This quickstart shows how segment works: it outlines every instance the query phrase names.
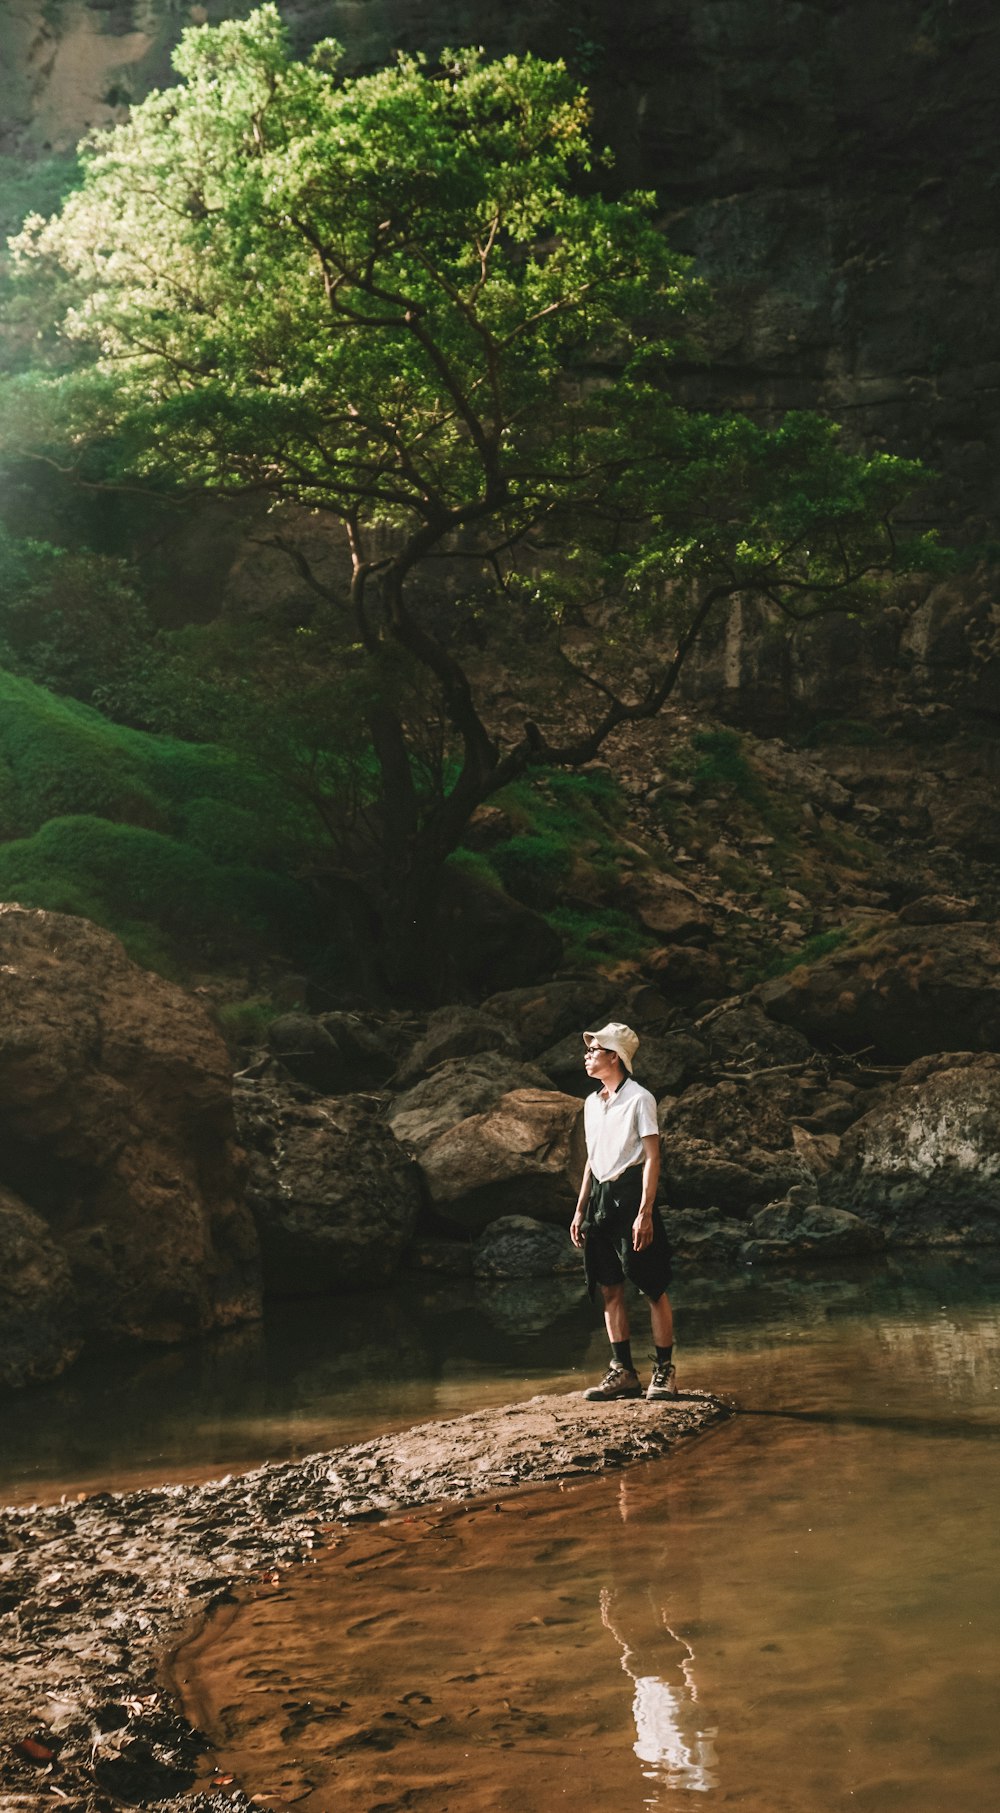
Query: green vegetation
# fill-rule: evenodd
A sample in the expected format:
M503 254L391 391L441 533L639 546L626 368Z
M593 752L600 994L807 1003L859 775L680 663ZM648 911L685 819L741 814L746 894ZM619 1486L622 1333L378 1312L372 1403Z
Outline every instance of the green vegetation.
M0 895L26 904L85 915L119 933L134 955L158 968L175 968L183 953L213 954L224 961L253 948L300 948L317 940L310 897L290 876L308 856L318 837L305 810L297 811L274 779L226 751L124 729L75 701L62 700L29 681L0 672L0 865Z
M593 964L637 960L657 942L626 914L611 907L586 909L563 906L552 909L546 917L564 938L564 961L578 968Z
M57 690L109 709L113 716L121 706L147 653L152 627L135 577L123 561L83 550L74 552L32 539L14 539L0 523L0 665Z
M671 400L671 363L696 351L705 291L662 238L653 196L602 194L604 161L591 139L587 97L562 64L458 50L345 81L332 42L296 61L275 5L247 18L185 32L175 60L179 83L137 105L127 123L92 137L82 151L82 180L53 219L30 218L14 246L34 367L5 380L1 414L7 453L69 465L91 485L269 505L265 535L295 563L316 615L292 630L278 677L239 670L217 732L273 770L326 828L332 921L348 876L360 899L353 930L372 939L385 978L409 988L435 964L430 938L445 859L459 847L475 807L535 770L582 767L619 724L654 716L671 695L686 656L735 594L758 594L791 622L871 604L884 571L931 557L898 541L892 515L919 475L911 462L850 454L830 423L797 414L771 430L738 415L693 413ZM575 683L587 730L566 733L552 705L499 738L488 723L467 659L468 609L451 609L436 561L476 555L496 583L476 594L478 644L522 627L540 658L558 659L563 616L583 602L613 608L619 625ZM553 832L524 824L493 859L514 885L555 901L572 879ZM179 805L157 823L160 795L143 781L128 809L135 828L172 838ZM317 515L337 527L340 576L309 564ZM634 689L634 650L640 637L672 652ZM207 809L182 832L217 847L223 829ZM721 747L700 752L710 771L739 763ZM58 802L71 783L50 779L51 812L84 811ZM517 561L534 536L552 560ZM251 827L231 817L230 852ZM303 707L291 709L299 664ZM601 880L601 839L589 864Z

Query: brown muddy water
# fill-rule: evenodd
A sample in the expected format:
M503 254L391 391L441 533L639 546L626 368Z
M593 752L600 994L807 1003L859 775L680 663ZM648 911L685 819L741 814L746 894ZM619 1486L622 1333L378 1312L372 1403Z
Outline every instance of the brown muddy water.
M263 1806L319 1813L524 1813L578 1803L625 1812L675 1807L677 1795L698 1794L702 1805L775 1813L990 1813L1000 1805L1000 1552L1000 1285L995 1258L881 1268L846 1281L798 1278L691 1305L682 1382L735 1394L746 1414L673 1457L619 1475L346 1531L316 1564L228 1607L182 1649L174 1668L189 1710L216 1744L215 1762Z

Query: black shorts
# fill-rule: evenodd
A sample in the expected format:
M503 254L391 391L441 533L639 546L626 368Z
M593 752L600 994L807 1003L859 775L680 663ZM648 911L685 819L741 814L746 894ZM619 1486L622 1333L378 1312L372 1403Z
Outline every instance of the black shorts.
M588 1290L593 1300L599 1286L614 1286L629 1279L653 1302L663 1295L672 1278L671 1249L659 1208L655 1206L652 1213L653 1238L650 1244L638 1252L632 1246L632 1228L642 1197L642 1166L636 1164L610 1183L593 1186L585 1224L584 1265Z

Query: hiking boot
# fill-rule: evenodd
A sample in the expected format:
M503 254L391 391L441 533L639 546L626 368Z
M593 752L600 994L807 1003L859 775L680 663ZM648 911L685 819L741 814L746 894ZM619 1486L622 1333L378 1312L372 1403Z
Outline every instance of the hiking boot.
M594 1401L606 1401L639 1398L642 1394L641 1383L636 1371L623 1367L616 1361L611 1364L605 1377L599 1384L583 1392L583 1398Z
M673 1364L666 1362L656 1362L650 1383L645 1394L648 1401L677 1398L676 1372Z

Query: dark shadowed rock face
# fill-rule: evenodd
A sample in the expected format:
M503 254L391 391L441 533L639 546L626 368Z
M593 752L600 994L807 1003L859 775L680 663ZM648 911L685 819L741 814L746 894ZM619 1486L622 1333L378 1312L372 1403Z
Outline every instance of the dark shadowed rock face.
M516 1060L521 1056L519 1041L509 1026L502 1019L480 1009L464 1006L443 1006L431 1014L424 1033L407 1055L393 1079L393 1088L408 1089L440 1064L485 1053L498 1054L509 1060Z
M11 1192L0 1188L0 1386L18 1386L57 1375L76 1355L81 1345L69 1264L63 1251L55 1244L43 1219L26 1208Z
M265 1290L287 1294L307 1294L380 1284L391 1275L414 1232L421 1196L417 1169L384 1122L382 1098L369 1096L310 1097L306 1091L271 1080L238 1079L235 1100L241 1136L248 1150L249 1168L247 1195L259 1230Z
M797 1092L788 1081L769 1078L766 1083L724 1081L715 1085L690 1087L678 1101L665 1100L660 1111L663 1157L662 1174L668 1201L682 1208L718 1207L731 1216L747 1216L753 1208L783 1196L794 1185L809 1181L813 1172L794 1137L793 1118L799 1105Z
M511 1215L499 1218L488 1226L476 1243L473 1253L473 1272L479 1278L517 1278L550 1276L554 1273L582 1273L580 1256L573 1247L566 1229L544 1224L525 1216Z
M956 1052L912 1065L879 1104L844 1134L838 1166L822 1181L823 1197L881 1227L894 1244L925 1244L951 1240L996 1242L1000 1237L1000 1056Z
M253 1316L259 1309L258 1254L252 1219L241 1201L242 1171L234 1141L228 1053L198 1002L184 991L132 964L116 938L80 919L0 905L0 1182L45 1224L51 1242L68 1264L82 1336L172 1341Z
M947 924L893 924L868 941L837 952L812 965L804 965L755 989L755 999L774 1020L794 1028L822 1047L851 1051L869 1048L876 1057L889 1062L906 1062L945 1048L988 1051L1000 1049L1000 943L995 926L979 922Z

